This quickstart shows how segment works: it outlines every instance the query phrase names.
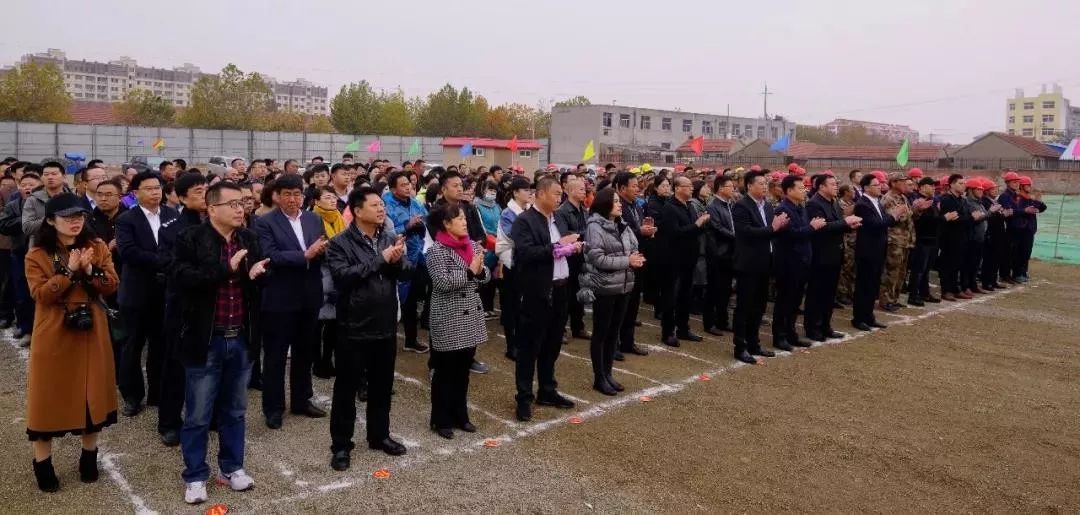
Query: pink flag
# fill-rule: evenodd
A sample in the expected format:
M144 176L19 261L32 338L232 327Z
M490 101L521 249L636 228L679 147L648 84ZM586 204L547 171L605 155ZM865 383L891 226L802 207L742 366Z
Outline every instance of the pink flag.
M381 140L375 140L368 146L367 151L370 153L379 153L381 149Z
M1080 157L1080 137L1077 137L1073 142L1073 151L1072 153L1073 157Z

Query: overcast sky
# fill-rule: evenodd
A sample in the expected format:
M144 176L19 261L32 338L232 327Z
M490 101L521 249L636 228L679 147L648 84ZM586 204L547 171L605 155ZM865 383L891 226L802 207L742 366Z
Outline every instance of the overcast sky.
M781 114L802 123L820 124L837 117L906 124L937 141L965 142L987 130L1005 130L1005 100L1019 86L1033 94L1044 83L1058 82L1080 105L1080 2L1066 0L746 1L536 0L381 1L317 0L268 1L194 0L156 2L107 0L7 0L3 10L7 28L0 42L0 64L11 64L24 54L52 47L66 50L69 59L108 60L127 54L141 65L171 68L190 61L210 73L229 63L284 79L302 77L331 88L331 96L345 83L366 79L377 87L402 89L410 96L428 93L447 82L472 89L495 103L514 101L532 105L584 94L594 102L723 114L729 105L733 116L762 116L762 88L769 83L769 115Z

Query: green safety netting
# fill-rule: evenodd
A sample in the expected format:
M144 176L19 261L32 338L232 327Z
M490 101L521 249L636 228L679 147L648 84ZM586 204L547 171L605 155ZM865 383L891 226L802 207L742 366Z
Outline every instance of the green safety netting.
M1036 241L1033 252L1033 256L1044 260L1080 264L1080 196L1058 195L1044 195L1042 199L1047 205L1047 210L1038 216L1038 231L1036 235Z

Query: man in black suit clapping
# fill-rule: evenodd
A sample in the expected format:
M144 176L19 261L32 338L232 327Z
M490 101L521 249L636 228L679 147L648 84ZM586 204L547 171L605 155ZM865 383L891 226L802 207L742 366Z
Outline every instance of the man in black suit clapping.
M863 176L859 183L864 194L856 201L854 214L862 219L862 223L857 232L855 254L856 276L854 293L852 326L862 331L868 331L875 327L883 329L887 327L876 320L873 311L874 305L877 299L885 260L888 227L896 223L897 218L906 211L906 206L900 205L884 212L880 205L881 189L883 182L879 177L872 173Z
M855 215L844 216L837 202L838 184L835 177L822 174L814 177L817 193L807 202L806 213L809 218L822 218L826 222L824 227L814 232L811 238L812 252L810 275L807 287L804 318L804 327L808 338L812 340L822 342L829 338L840 338L844 335L833 330L831 322L837 287L843 262L843 240L845 232L858 228L862 219Z
M693 274L699 251L699 240L704 224L711 218L707 212L694 219L688 203L692 197L692 184L690 179L681 176L674 179L674 197L663 206L659 232L659 247L656 254L661 278L661 285L662 343L669 346L679 347L678 340L702 341L702 337L689 331L690 305L692 301Z

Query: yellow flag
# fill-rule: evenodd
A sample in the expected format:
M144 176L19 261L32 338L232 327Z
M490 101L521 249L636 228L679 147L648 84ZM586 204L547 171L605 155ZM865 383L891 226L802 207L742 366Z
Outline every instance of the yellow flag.
M594 144L593 140L590 140L586 146L584 150L584 154L582 160L583 161L587 161L595 157L596 155Z
M153 149L159 151L166 147L165 142L162 138L158 137L155 141L152 146Z

